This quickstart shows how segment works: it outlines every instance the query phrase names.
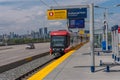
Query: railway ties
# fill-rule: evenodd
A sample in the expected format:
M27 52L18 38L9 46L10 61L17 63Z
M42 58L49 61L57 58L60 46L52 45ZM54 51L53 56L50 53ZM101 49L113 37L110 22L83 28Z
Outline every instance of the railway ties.
M21 80L27 76L28 76L38 70L45 65L53 60L53 57L49 55L48 51L47 53L42 53L44 54L33 56L35 57L28 58L25 60L29 60L27 62L19 66L16 66L16 68L11 69L7 71L5 71L1 73L0 74L0 79L3 80ZM10 68L8 66L5 68ZM16 63L16 64L20 64L18 63L20 62ZM23 61L24 63L24 60Z

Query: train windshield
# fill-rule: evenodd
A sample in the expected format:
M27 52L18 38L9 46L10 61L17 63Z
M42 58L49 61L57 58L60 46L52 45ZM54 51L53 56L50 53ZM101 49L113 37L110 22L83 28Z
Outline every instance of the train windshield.
M65 47L65 36L52 36L51 41L51 46L54 47Z

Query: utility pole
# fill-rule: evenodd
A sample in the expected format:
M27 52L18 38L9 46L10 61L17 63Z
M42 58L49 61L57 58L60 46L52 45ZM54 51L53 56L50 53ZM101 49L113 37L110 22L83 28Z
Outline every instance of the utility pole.
M90 46L91 50L90 48L91 52L91 72L94 72L95 70L95 61L94 48L94 4L91 4L89 5L90 9Z
M108 28L107 15L107 8L105 8L104 17L104 22L105 32L105 36L106 38L105 37L106 41L106 52L108 49Z

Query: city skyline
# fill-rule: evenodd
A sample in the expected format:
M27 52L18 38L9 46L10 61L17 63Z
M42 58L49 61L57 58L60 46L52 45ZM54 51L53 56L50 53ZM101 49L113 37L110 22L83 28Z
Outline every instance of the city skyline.
M16 39L29 38L35 39L47 37L48 39L49 35L50 30L49 32L47 28L47 27L43 28L39 28L39 30L33 31L33 30L28 32L28 30L26 34L20 34L13 32L9 32L9 34L4 34L0 35L0 41L4 39Z

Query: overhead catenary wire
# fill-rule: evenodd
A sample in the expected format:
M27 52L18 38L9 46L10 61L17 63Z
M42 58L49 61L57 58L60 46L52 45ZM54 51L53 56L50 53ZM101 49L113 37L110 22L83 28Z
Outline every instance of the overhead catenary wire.
M43 4L49 8L50 8L50 6L42 0L40 0Z
M59 6L58 2L55 0L53 0L57 6Z

